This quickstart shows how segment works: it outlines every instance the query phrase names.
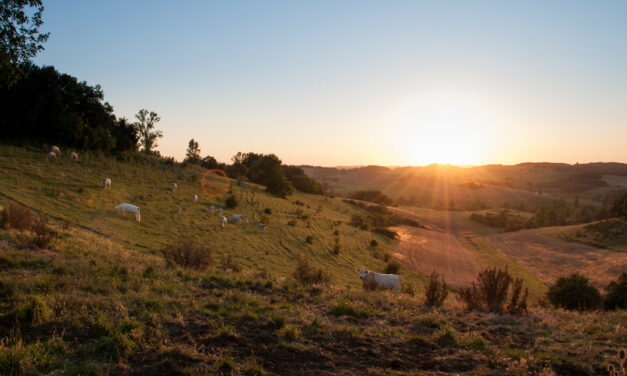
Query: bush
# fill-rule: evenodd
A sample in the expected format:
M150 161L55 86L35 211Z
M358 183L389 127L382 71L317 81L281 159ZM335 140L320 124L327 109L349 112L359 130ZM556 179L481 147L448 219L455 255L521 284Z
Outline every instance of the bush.
M398 274L399 271L401 266L399 262L396 260L390 260L386 266L386 267L384 271L387 274Z
M228 196L225 201L225 206L228 208L232 209L236 208L239 204L239 200L236 198L234 194L232 194Z
M526 288L522 295L522 279L518 279L514 280L508 271L507 266L504 270L495 268L482 269L477 278L476 284L474 281L471 287L462 288L460 292L460 298L466 306L466 310L482 310L487 312L500 313L521 314L526 313L528 292ZM504 307L508 297L508 292L510 284L512 285L512 292L507 307Z
M177 265L188 268L199 269L199 270L207 268L209 265L213 264L212 253L211 249L197 245L191 240L185 240L165 246L161 251L164 257L167 266L170 267Z
M372 230L374 232L385 236L391 239L396 239L398 236L399 235L395 232L391 230L384 228L374 228L376 229Z
M326 272L321 269L317 269L312 267L309 262L308 258L303 254L301 254L298 260L293 276L297 281L304 285L309 285L318 283L325 284L330 281L330 276Z
M314 237L311 235L309 235L307 236L305 241L309 244L312 244L313 242Z
M43 218L37 218L33 223L31 229L34 235L33 239L33 243L36 247L41 248L45 248L57 237L57 233L51 229L48 225L47 219Z
M7 228L11 228L19 230L30 230L32 225L34 222L34 218L33 214L29 209L19 205L12 203L10 203L2 212L0 216L0 226Z
M425 298L424 303L429 307L441 307L444 301L448 294L447 286L443 276L439 275L435 270L431 273L430 279L425 292Z
M223 270L227 270L230 269L235 272L239 272L241 269L240 265L236 262L232 254L227 255L221 259L220 265Z
M605 309L627 309L627 272L623 272L616 281L613 281L605 288L606 294L603 300L603 304Z
M270 215L272 214L272 209L270 208L265 208L264 211L265 214Z
M287 222L287 225L294 227L296 226L296 222L295 220L291 220Z
M548 300L555 306L564 308L570 310L589 310L598 308L601 303L601 296L597 288L591 285L586 277L578 273L574 273L569 276L559 278L555 284L549 287L547 295Z
M376 239L372 239L370 242L370 246L373 248L377 247L378 245L378 241Z

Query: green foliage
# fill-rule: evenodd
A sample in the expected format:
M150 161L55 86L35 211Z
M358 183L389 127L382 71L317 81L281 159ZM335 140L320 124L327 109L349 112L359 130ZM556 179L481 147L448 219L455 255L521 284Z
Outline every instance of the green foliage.
M399 261L392 259L387 264L385 268L384 273L389 274L398 274L401 266Z
M249 181L266 186L266 190L272 194L278 197L284 198L294 193L294 188L286 176L280 159L275 154L268 154L244 153L238 152L232 159L232 164L226 167L227 172L232 178L246 177Z
M527 288L522 294L522 279L515 279L508 273L508 268L502 269L494 267L495 268L487 268L480 271L476 281L469 287L463 287L460 291L460 298L465 305L467 310L479 310L496 313L506 313L518 315L525 313L527 308L527 302L528 292ZM508 296L509 286L512 285L512 290L509 301L506 308L505 306Z
M226 199L225 202L225 206L230 209L234 209L235 208L239 205L239 201L235 195L234 194L230 194Z
M184 162L191 163L200 163L201 161L200 156L200 152L199 143L193 139L191 139L188 144L188 147L186 151L186 157L184 161ZM216 167L208 167L211 168L218 168ZM205 157L208 158L212 158L210 157Z
M311 178L306 175L302 168L294 166L284 166L283 169L284 173L295 189L302 192L321 195L325 193L324 187L314 179Z
M155 148L158 146L156 142L158 138L164 137L161 131L154 130L156 123L160 121L160 118L156 112L150 111L141 108L135 116L137 121L134 126L139 136L139 141L143 152L148 153L153 153Z
M575 273L565 277L560 277L549 289L547 296L548 300L555 306L571 310L589 310L598 308L601 303L601 295L597 288L590 284L587 278L580 274Z
M441 307L448 294L448 289L444 277L440 275L434 270L431 274L429 282L425 290L425 296L424 300L425 304L429 307Z
M620 309L627 310L627 272L623 272L617 279L616 281L612 281L605 289L606 293L603 299L603 304L605 309Z
M292 275L299 282L304 285L319 284L317 283L324 284L330 282L330 275L321 269L312 267L310 264L309 260L304 254L300 254L296 267Z
M389 205L393 204L393 200L384 194L380 191L372 190L365 190L361 191L354 192L348 196L356 200L367 201L382 205Z
M621 197L617 198L614 202L611 208L611 214L618 217L627 217L627 193Z
M49 33L39 33L39 27L43 24L42 15L44 8L41 0L0 1L0 87L10 87L25 74L22 64L27 62L43 49L43 45L49 37Z
M191 240L182 240L168 245L161 250L167 266L172 267L176 265L188 268L197 269L206 269L208 266L213 264L212 252L211 249L196 244Z

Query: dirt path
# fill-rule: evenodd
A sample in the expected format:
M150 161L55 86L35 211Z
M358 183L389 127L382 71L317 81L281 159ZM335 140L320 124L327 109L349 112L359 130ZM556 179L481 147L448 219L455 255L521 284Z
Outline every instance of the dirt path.
M468 285L475 279L480 267L473 256L458 240L453 234L443 232L405 226L391 228L399 234L400 240L393 249L393 255L406 263L410 267L427 276L434 270L443 275L448 284L458 287Z
M621 273L627 271L627 254L576 243L572 243L561 240L530 230L487 236L486 240L494 247L534 275L544 283L553 283L558 277L575 272L581 273L588 277L597 287L604 288L611 280L615 280Z

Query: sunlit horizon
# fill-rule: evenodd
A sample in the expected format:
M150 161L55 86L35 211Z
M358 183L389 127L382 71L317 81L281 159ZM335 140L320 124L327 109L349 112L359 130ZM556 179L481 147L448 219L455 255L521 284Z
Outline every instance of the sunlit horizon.
M624 21L627 3L617 1L598 4L562 1L507 4L490 0L478 3L364 2L189 2L185 7L169 2L123 2L89 3L54 0L46 2L43 30L52 36L34 63L53 66L93 85L100 84L116 115L131 120L141 107L158 113L162 119L158 126L165 136L158 141L160 154L183 160L189 139L199 141L202 156L210 155L225 163L237 152L274 153L287 164L329 166L420 166L435 163L462 165L511 164L530 162L588 163L593 162L627 162L627 49L627 25Z

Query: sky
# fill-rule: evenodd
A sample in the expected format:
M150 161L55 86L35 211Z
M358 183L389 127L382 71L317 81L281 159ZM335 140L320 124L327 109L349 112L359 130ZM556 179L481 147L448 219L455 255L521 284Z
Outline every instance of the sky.
M125 1L44 0L44 32L50 32L49 40L34 61L41 65L51 65L92 85L100 84L117 117L132 119L141 107L158 113L164 137L158 141L160 153L183 160L189 139L199 141L202 156L210 155L225 163L237 152L275 153L286 163L330 166L377 165L423 165L435 162L468 165L538 161L577 163L604 161L627 162L627 1L351 1Z

